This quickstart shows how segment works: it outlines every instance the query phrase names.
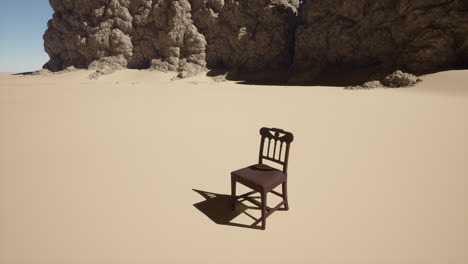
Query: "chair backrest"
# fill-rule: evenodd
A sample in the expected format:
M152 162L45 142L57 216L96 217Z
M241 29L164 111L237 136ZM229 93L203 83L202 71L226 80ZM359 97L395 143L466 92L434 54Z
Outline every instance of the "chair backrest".
M294 137L292 133L276 128L268 128L264 127L260 129L261 141L259 155L259 164L263 164L263 159L268 160L279 164L283 166L283 172L287 174L288 163L290 144L293 141Z

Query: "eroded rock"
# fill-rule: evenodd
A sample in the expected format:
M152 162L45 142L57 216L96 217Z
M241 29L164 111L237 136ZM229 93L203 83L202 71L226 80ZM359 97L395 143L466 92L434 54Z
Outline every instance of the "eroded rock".
M464 0L401 0L319 0L309 1L287 0L98 0L49 0L55 12L44 35L45 49L51 59L43 66L52 71L59 71L71 66L81 69L104 67L95 70L108 73L114 67L102 62L103 58L118 58L121 67L179 72L180 77L189 76L208 68L221 67L238 72L284 72L295 82L312 80L328 69L350 69L374 67L383 72L392 72L398 69L417 74L468 66L468 2Z
M44 67L53 71L58 71L64 69L69 66L73 66L86 69L94 61L106 57L121 55L127 59L132 56L133 46L131 39L131 34L133 30L132 20L132 16L129 11L130 0L102 0L98 1L76 0L50 0L50 3L55 12L52 19L48 23L48 28L44 35L45 45L45 50L50 55L50 60Z
M205 36L207 41L206 58L209 67L224 67L249 72L271 70L288 69L292 62L294 49L294 31L298 21L298 15L299 1L275 0L262 0L256 1L234 0L227 1L213 0L208 1L202 0L192 0L194 23Z
M97 79L100 75L110 74L118 70L126 69L127 65L127 61L124 56L125 55L118 55L116 56L104 57L98 60L93 61L88 67L88 70L95 70L95 72L90 75L90 79Z
M398 88L399 87L406 87L413 86L419 82L422 81L421 79L412 74L406 73L403 72L398 70L389 75L382 80L382 84L388 87Z
M207 64L211 66L219 65L251 71L270 69L287 68L291 64L294 45L293 40L294 28L297 22L298 0L278 0L256 1L234 0L227 1L221 0L105 0L98 1L72 0L65 1L51 0L51 4L55 12L54 17L48 22L48 29L44 36L46 52L50 55L50 60L44 67L54 71L58 71L72 65L78 68L87 68L93 62L102 58L122 55L128 62L129 68L151 68L166 71L179 71L183 76L205 68Z
M367 90L371 89L380 88L384 87L382 83L380 81L376 80L372 81L366 82L364 84L356 86L346 86L345 89L348 90Z
M408 87L413 86L422 81L423 80L412 74L406 73L398 70L386 76L381 82L377 80L366 82L362 85L354 86L346 86L345 89L350 90L366 90L378 88L395 88Z
M315 72L329 68L341 67L345 71L351 68L370 67L380 67L384 71L391 72L397 69L419 74L448 69L468 66L467 48L468 30L468 2L463 0L406 0L402 1L382 0L317 0L305 2L302 7L301 18L303 22L296 31L296 45L294 62L295 70L299 73Z

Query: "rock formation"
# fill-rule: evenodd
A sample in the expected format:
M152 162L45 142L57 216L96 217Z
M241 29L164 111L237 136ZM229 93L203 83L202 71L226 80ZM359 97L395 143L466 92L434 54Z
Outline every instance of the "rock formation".
M291 65L294 47L294 30L298 20L297 8L299 7L299 1L275 0L258 0L254 1L238 0L234 1L214 0L192 0L193 19L200 32L205 36L208 44L206 50L207 62L210 67L223 66L229 69L236 69L246 71L255 71L287 69Z
M382 80L382 84L386 86L386 87L390 87L394 88L403 87L413 86L417 84L418 82L422 81L421 79L411 74L402 72L400 71L395 71L395 72L389 75Z
M296 46L294 63L297 71L304 71L309 72L314 68L319 68L314 72L320 72L327 68L341 68L345 70L358 67L371 67L389 72L398 69L418 74L458 67L466 67L468 63L468 1L463 0L316 0L305 2L301 15L303 24L299 26L296 32Z
M350 90L364 90L387 87L388 88L395 88L408 87L413 86L422 81L423 80L412 74L406 73L398 70L386 76L382 81L377 80L371 81L366 82L361 85L353 86L346 86L345 89Z
M51 58L44 68L57 71L70 67L113 70L122 68L153 69L164 71L178 71L181 78L207 68L223 67L232 71L255 72L286 72L295 76L297 80L308 81L331 69L346 71L358 68L369 68L372 74L379 72L389 73L398 69L417 74L468 66L468 1L463 0L242 0L49 0L55 12L44 35L45 49Z

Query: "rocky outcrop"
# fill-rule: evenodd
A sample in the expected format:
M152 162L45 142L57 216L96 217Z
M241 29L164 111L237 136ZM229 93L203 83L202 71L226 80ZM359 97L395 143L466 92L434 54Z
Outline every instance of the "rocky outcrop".
M90 75L91 80L92 79L97 79L99 76L112 73L118 70L125 69L127 66L127 61L124 56L121 53L120 55L100 58L99 60L96 60L91 63L88 67L89 70L94 70L95 72Z
M55 11L53 18L48 23L49 27L44 36L45 42L45 49L51 59L44 67L56 71L71 65L81 68L86 68L94 62L109 57L106 64L116 60L116 66L121 65L132 68L149 68L153 59L158 59L171 70L178 70L180 66L192 63L205 66L205 51L206 42L203 35L198 32L191 19L191 8L188 0L173 1L119 0L102 0L98 1L76 0L61 1L57 0L49 1ZM119 55L119 60L111 59Z
M377 80L371 81L366 82L361 85L353 86L346 86L345 89L348 90L366 90L385 87L388 88L397 88L408 87L413 86L422 81L423 80L412 74L406 73L398 70L386 76L382 81Z
M94 69L104 67L105 71L122 68L153 69L164 71L178 71L180 77L185 77L207 68L224 67L232 71L257 72L285 72L301 81L312 80L331 69L345 72L357 68L370 68L369 76L379 72L390 73L397 69L418 74L447 69L468 66L468 4L465 0L254 0L67 0L49 0L55 12L44 35L45 49L51 58L44 67L53 71L62 70L70 66Z
M296 71L319 74L328 68L339 68L346 71L352 68L369 67L387 73L394 70L399 69L418 74L458 67L466 67L468 63L468 2L463 0L324 0L305 1L301 15L303 24L299 26L296 32L296 44L294 64Z
M72 65L79 68L86 68L94 62L107 57L123 56L129 68L149 68L166 71L179 71L183 77L204 68L207 64L212 67L221 65L230 68L237 68L253 71L273 68L288 67L292 61L294 24L296 25L298 1L290 0L245 1L203 0L104 0L97 1L77 0L60 1L51 0L51 5L55 11L53 18L48 22L48 29L44 36L46 52L50 55L50 60L44 67L54 71L60 70Z
M206 38L208 44L206 49L207 63L210 67L222 66L231 69L235 69L243 71L258 71L288 69L292 62L294 47L294 30L298 20L297 8L299 7L299 0L258 0L254 1L238 0L192 0L192 11L194 23Z
M416 85L417 83L421 81L421 79L411 74L402 72L398 70L389 75L382 80L382 84L386 86L387 87L397 88L402 87L407 87Z
M368 90L377 88L381 88L384 87L382 83L380 81L376 80L372 81L370 81L366 82L361 85L353 86L346 86L345 89L348 90Z
M45 45L45 51L50 55L50 60L44 67L54 71L61 70L72 65L78 68L87 68L93 61L108 57L121 55L126 59L132 57L133 53L133 47L130 35L133 30L132 17L128 9L129 1L114 1L60 0L50 0L50 3L55 12L52 19L48 23L48 28L44 35Z
M134 42L134 55L130 58L129 67L134 68L146 68L150 66L155 69L166 69L172 71L183 71L189 69L201 68L206 66L206 41L204 36L199 33L191 18L191 6L188 0L181 0L177 1L169 0L160 0L158 1L132 1L141 3L135 6L132 12L135 14L135 32L131 35Z

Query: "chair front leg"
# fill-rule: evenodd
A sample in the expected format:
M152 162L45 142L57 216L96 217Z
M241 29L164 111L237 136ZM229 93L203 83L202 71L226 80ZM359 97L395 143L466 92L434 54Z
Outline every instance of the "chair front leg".
M267 198L267 194L266 192L262 192L261 195L261 207L262 213L261 211L262 229L265 230L266 228L266 214Z
M284 204L285 210L289 210L288 200L287 191L287 179L282 185L282 189Z
M231 179L231 204L232 210L235 210L237 197L236 196L236 181L233 179Z

